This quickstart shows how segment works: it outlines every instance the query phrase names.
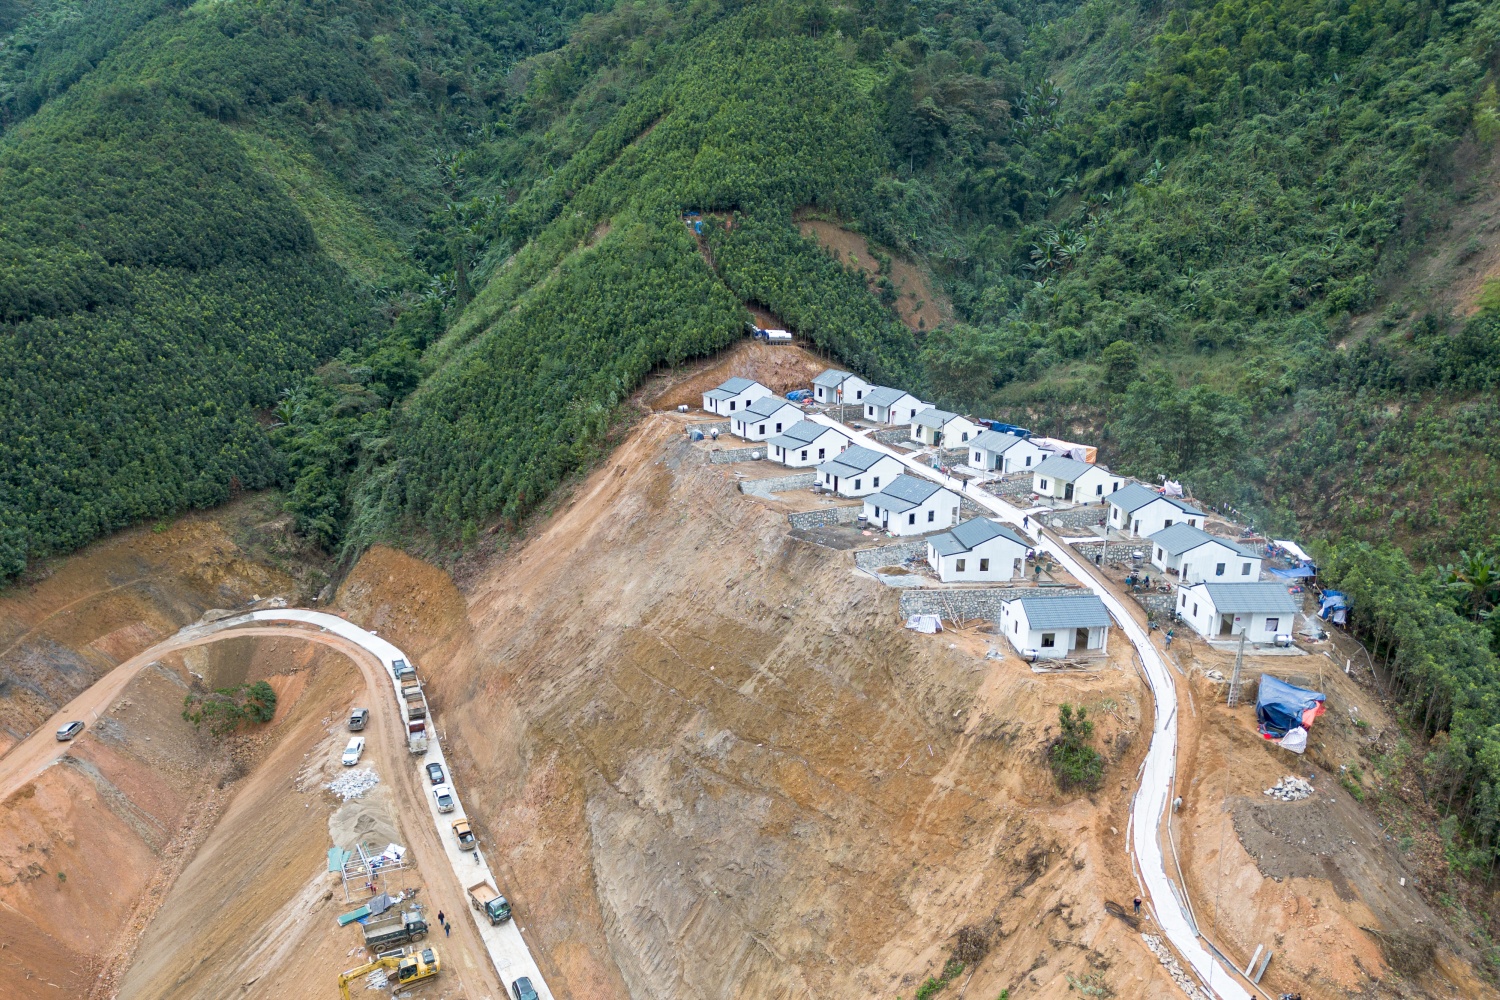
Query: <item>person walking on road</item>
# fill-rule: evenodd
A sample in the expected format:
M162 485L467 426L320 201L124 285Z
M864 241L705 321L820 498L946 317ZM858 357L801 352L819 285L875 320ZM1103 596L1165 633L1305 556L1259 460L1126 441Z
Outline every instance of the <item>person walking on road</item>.
M445 922L443 925L445 932L445 936L451 936L451 924Z
M437 915L437 920L440 925L445 923L445 917L444 912L440 910Z

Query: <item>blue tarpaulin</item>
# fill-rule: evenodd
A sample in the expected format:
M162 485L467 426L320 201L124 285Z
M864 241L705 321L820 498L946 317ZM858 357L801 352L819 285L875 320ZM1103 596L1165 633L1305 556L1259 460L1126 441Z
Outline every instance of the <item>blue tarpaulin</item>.
M1268 569L1271 574L1283 579L1300 579L1316 576L1316 569L1308 563L1289 569Z
M1314 718L1323 713L1326 697L1322 693L1294 686L1265 673L1261 678L1256 707L1257 717L1262 733L1280 738L1289 730L1300 726L1305 729L1310 727Z
M1346 595L1336 590L1323 590L1320 600L1319 617L1326 621L1332 621L1337 624L1344 624L1347 619L1347 613L1348 603Z

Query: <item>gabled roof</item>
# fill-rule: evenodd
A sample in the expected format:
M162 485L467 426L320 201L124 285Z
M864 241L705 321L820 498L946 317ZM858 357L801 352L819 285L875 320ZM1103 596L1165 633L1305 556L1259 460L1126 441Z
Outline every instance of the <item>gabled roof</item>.
M1268 613L1292 614L1300 610L1283 583L1200 583L1186 589L1203 589L1219 613L1241 614Z
M851 372L829 369L821 373L812 380L813 385L829 388L836 388L852 376Z
M913 423L936 429L941 429L949 422L957 418L957 414L934 407L930 407L916 414L913 419Z
M918 506L944 488L938 484L922 478L902 474L895 479L879 493L865 498L866 502L899 513L904 512Z
M1216 536L1184 522L1177 522L1150 536L1150 541L1174 557L1208 543L1217 543L1241 555L1256 558L1261 558L1258 553L1227 538Z
M1079 628L1105 626L1114 624L1102 600L1095 594L1046 597L1026 597L1017 599L1024 610L1029 627L1033 629L1060 628Z
M992 430L984 430L968 443L971 448L983 450L998 454L1003 453L1026 439L1016 435Z
M793 403L783 398L772 395L764 397L749 404L740 413L740 420L750 416L762 418L769 417L785 407L789 406L799 410Z
M888 387L876 386L866 392L863 402L868 405L884 408L891 406L910 394L903 390Z
M753 380L741 377L732 377L715 388L704 393L705 396L718 400L726 399L740 394L758 383Z
M853 445L831 460L817 467L817 471L821 473L825 472L841 477L856 475L867 471L883 458L890 457L882 453L857 445Z
M1139 483L1132 483L1109 495L1108 500L1111 505L1119 507L1127 513L1132 513L1156 500L1164 500L1186 513L1202 516L1204 512L1181 499L1167 496Z
M1043 475L1049 475L1063 482L1071 482L1076 480L1085 473L1096 466L1061 456L1052 455L1045 459L1031 470L1036 474Z
M1007 539L1024 547L1030 546L1014 532L986 517L976 517L957 526L950 531L930 538L929 543L938 555L945 556L971 551L981 544L998 537Z
M846 437L833 428L805 419L794 424L783 433L769 439L767 444L790 449L797 448L815 441L825 433L837 433L841 438Z

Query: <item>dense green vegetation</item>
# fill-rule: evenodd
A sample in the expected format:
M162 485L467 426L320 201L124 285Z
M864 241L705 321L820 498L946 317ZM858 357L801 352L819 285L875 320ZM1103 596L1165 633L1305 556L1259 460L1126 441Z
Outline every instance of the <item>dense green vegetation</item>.
M1086 708L1065 703L1059 707L1059 734L1051 743L1048 750L1048 762L1059 788L1065 791L1077 789L1092 791L1099 789L1102 780L1104 760L1092 744L1094 725L1088 718Z
M219 689L207 694L191 693L185 697L182 717L197 729L207 726L210 733L221 738L231 734L243 725L267 723L274 718L277 702L275 690L265 681L258 681L251 684L242 684L234 687Z

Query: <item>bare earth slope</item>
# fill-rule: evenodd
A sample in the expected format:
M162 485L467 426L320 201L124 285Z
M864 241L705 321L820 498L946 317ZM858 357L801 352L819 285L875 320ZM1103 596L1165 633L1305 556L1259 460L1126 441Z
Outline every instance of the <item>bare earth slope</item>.
M1135 890L1124 855L1125 791L1139 757L1142 687L1127 658L1092 676L1039 678L1016 660L985 661L972 646L901 630L894 592L853 571L848 556L788 538L785 518L739 494L729 474L687 445L673 416L650 417L535 538L479 575L464 599L442 573L387 549L371 552L346 582L339 598L354 618L416 651L471 802L554 988L578 998L891 997L939 970L962 927L994 945L968 995L989 997L1027 983L1030 995L1064 995L1071 977L1100 973L1137 996L1171 995L1171 988L1135 934L1102 909L1105 897L1128 902ZM1040 753L1063 700L1094 707L1106 750L1123 755L1098 803L1057 797Z

